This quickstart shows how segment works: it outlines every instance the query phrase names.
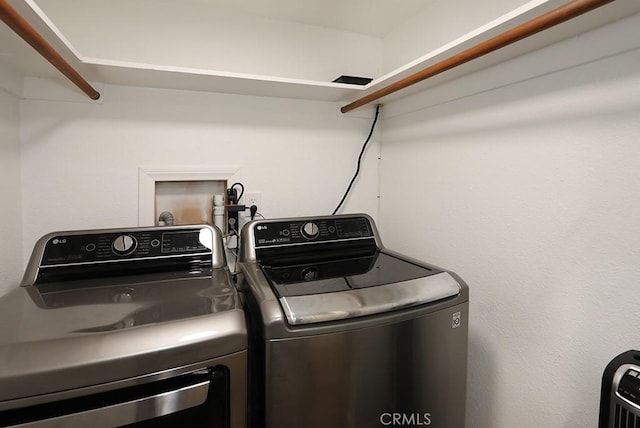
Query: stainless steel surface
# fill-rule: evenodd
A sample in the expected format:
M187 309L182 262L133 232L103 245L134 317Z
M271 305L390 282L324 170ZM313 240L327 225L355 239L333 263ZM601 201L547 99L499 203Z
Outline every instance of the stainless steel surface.
M42 394L70 388L76 388L154 372L214 358L246 349L247 343L244 317L227 268L213 270L207 277L170 279L166 275L152 274L129 277L130 283L123 283L120 277L115 285L111 280L93 280L76 284L78 288L42 294L36 286L20 287L0 298L0 314L10 318L0 332L0 400Z
M157 321L142 325L135 325L136 314L157 305L158 301L144 302L92 304L55 309L44 309L38 306L23 288L15 290L0 299L0 313L14 312L11 324L0 331L0 401L49 393L74 388L79 388L160 371L211 359L243 350L247 347L246 329L243 311L235 306L239 303L229 294L229 301L216 301L215 291L217 287L209 281L199 287L195 284L184 284L185 291L202 293L202 297L209 300L210 313L193 315L188 302L180 318L171 312L171 305L165 305L159 310L151 310ZM180 285L173 284L174 290L178 294ZM162 320L163 315L170 315L172 319ZM177 297L172 292L164 297Z
M425 304L458 295L461 289L457 281L447 272L417 279L372 287L338 292L297 296L279 297L285 315L289 324L296 325L324 322L364 316L379 313Z
M212 263L195 270L178 263L180 270L164 269L160 260L157 271L146 269L119 276L102 277L90 274L94 266L113 262L63 263L45 269L77 269L88 274L85 280L75 275L72 280L55 280L35 284L48 241L62 236L83 235L89 233L117 233L124 236L152 228L135 228L51 233L39 240L34 250L21 287L15 289L0 298L0 318L4 326L0 330L0 412L79 397L157 381L202 368L224 365L230 372L231 427L237 428L246 427L247 335L245 317L222 250L222 238L219 229L206 226L187 226L200 233L195 235L205 247L212 249ZM132 414L154 416L146 410L176 402L171 395L162 395L151 400L128 405L123 409L137 409ZM87 416L91 419L108 420L101 411ZM60 421L61 426L73 426L72 421L81 421L83 417ZM137 252L127 256L131 266L139 261ZM174 231L185 227L163 227L162 231ZM117 426L121 423L105 422L106 426ZM203 248L201 252L207 258L210 253Z
M267 378L265 384L252 386L260 389L265 401L265 427L302 426L313 428L330 426L343 427L373 427L382 426L379 420L383 413L429 413L434 418L431 426L444 428L464 426L468 323L468 289L462 281L460 294L453 298L405 309L343 320L307 325L289 325L268 283L255 263L241 264L247 294L248 312L255 317L253 328L265 347L262 364L257 371Z
M88 233L99 233L104 234L119 233L126 234L148 230L151 228L145 227L138 227L134 228L87 230L65 231L51 233L44 236L37 241L35 245L25 271L21 284L23 286L33 285L36 280L47 242L60 236L69 236L84 235ZM203 231L203 239L206 239L211 248L212 254L212 268L222 268L226 266L226 260L222 240L222 233L217 227L208 225L195 225L193 226L168 226L161 229L166 231L179 230L187 228L197 229Z
M253 315L259 318L258 329L262 338L269 339L288 337L301 337L311 334L323 334L355 328L364 328L379 324L378 318L366 317L358 317L350 319L346 322L333 322L293 326L289 325L283 310L268 281L265 277L258 262L249 263L239 263L238 267L241 273L241 279L238 284L239 289L243 291L250 299L253 309ZM463 281L453 272L446 272L453 277L460 286L459 295L451 299L446 299L415 307L411 307L398 311L387 312L387 317L395 322L405 320L429 312L434 312L450 306L459 302L466 302L469 298L469 290ZM434 267L422 262L423 267ZM386 248L383 252L389 252Z
M380 318L378 326L352 329L331 334L312 335L295 339L274 339L266 341L264 369L267 374L264 390L265 398L265 427L348 428L379 427L386 414L393 413L429 415L431 426L439 428L455 428L464 427L467 356L468 304L462 303L439 311L399 322L388 323L391 319ZM452 319L456 313L461 313L461 326L452 329Z
M321 245L303 235L310 242L289 244L265 235L263 227L290 219L251 222L242 230L239 289L243 291L251 329L256 345L250 366L253 371L250 382L257 427L360 428L387 426L396 418L439 428L459 428L465 425L469 288L456 274L384 249L374 223L367 215L336 216L343 219L363 217L369 220L378 251L439 273L425 277L426 281L386 282L367 288L278 298L258 258L268 253L270 262L276 263L279 248L284 248L288 257L303 249L313 259L313 253L345 248L334 232ZM294 220L309 223L333 217L310 217ZM255 250L256 235L265 238L264 244ZM299 323L301 319L319 322ZM349 243L360 238L345 239ZM331 257L330 252L320 256Z
M206 400L210 382L206 381L176 390L114 405L35 422L15 425L16 428L49 428L53 426L63 426L67 428L85 428L89 426L93 428L111 428L143 421L174 413L203 404Z
M230 389L233 419L240 419L243 423L238 425L232 424L232 426L244 426L246 407L246 380L247 350L237 352L217 358L162 371L119 380L111 382L68 390L64 390L52 393L22 398L0 402L0 411L16 408L21 408L79 397L121 389L128 387L150 383L171 378L180 375L215 366L224 366L236 375L231 377Z

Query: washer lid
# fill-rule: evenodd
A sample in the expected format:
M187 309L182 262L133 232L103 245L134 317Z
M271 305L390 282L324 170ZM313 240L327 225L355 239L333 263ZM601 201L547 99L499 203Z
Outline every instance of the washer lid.
M353 254L332 260L309 261L305 263L286 266L262 266L262 270L271 283L278 297L287 297L335 292L366 288L407 281L437 274L440 270L432 269L412 263L386 253L376 251L365 254Z
M344 291L280 297L279 300L289 324L294 325L300 325L345 319L375 314L430 303L460 294L461 288L457 281L447 272L442 272L437 274L373 287L351 289Z

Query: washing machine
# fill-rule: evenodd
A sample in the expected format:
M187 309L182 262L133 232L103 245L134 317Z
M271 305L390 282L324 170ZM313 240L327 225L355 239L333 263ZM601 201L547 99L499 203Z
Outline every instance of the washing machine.
M0 298L0 427L174 427L178 426L242 428L246 426L247 331L244 314L227 267L220 230L203 225L78 231L52 233L39 240L34 249L21 285Z
M465 426L468 320L468 286L454 273L385 249L371 216L360 214L261 220L248 223L241 232L238 285L244 297L250 335L249 394L251 427L356 428L391 426L428 426L440 428L460 428Z

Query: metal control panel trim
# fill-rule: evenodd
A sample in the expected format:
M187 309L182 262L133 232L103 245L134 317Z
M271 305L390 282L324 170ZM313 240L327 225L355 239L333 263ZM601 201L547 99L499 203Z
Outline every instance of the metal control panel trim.
M311 217L272 219L268 220L255 220L246 224L241 231L241 245L238 257L239 262L257 261L256 250L283 247L291 247L301 245L353 241L367 239L374 239L378 248L384 248L371 216L364 214L347 214L342 215Z
M343 218L321 218L310 220L283 220L256 225L254 232L254 244L256 248L274 245L293 245L314 242L334 242L338 240L342 240L369 238L374 235L368 219L356 216Z
M208 228L198 228L185 230L165 231L158 229L110 233L95 232L83 234L59 234L49 239L45 245L40 267L66 265L84 262L106 262L177 255L205 254L211 252L213 235Z
M266 245L262 245L256 248L259 249L280 248L284 247L295 246L295 247L300 246L316 245L321 244L327 242L302 242L300 243L282 244ZM332 240L329 242L350 242L362 240L369 240L372 238L369 236L364 237L345 239L340 239Z
M188 225L184 226L84 230L55 232L44 236L36 243L22 281L21 286L35 285L40 271L50 271L57 268L68 269L95 266L101 264L108 265L117 262L147 262L155 259L160 263L171 259L192 257L209 258L211 268L226 267L226 259L223 249L222 234L218 228L207 225Z
M96 261L86 262L81 262L64 264L48 265L44 265L40 266L40 269L54 269L60 267L87 266L95 265L100 264L107 264L128 262L145 261L152 260L173 259L193 256L193 254L179 254L175 255L168 255L149 257L131 258L127 259L113 260ZM198 255L207 255L212 253L209 251L198 253Z

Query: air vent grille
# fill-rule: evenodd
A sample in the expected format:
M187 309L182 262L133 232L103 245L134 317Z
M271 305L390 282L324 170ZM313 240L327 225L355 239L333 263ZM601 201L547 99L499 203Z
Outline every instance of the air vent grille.
M630 411L619 404L615 403L614 418L613 428L640 428L640 414Z

